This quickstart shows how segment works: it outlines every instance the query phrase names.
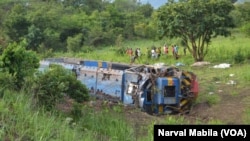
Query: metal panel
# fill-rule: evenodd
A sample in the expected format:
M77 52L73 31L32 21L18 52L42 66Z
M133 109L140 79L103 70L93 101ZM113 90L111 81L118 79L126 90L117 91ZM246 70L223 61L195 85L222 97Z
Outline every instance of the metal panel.
M98 61L88 60L84 60L83 62L83 66L96 67L98 67Z
M158 94L154 94L154 104L158 104L159 105L164 103L164 98L162 94L160 93L156 93Z
M118 99L121 100L122 96L122 79L123 71L115 70L110 70L101 68L97 72L97 77L96 90L96 94L103 95L103 96L108 95Z
M162 78L158 78L157 81L157 85L158 83L157 87L158 91L157 90L158 97L155 98L158 98L154 100L156 100L155 103L160 104L161 104L163 100L164 102L164 104L177 104L179 103L180 87L180 80L178 78L174 77L166 77ZM175 94L174 97L168 96L164 96L165 91L165 87L174 87Z
M50 62L49 61L43 60L44 61L40 61L40 65L38 69L39 71L43 71L49 68Z
M136 84L139 85L138 82L138 74L133 72L125 71L124 86L125 90L124 88L124 96L123 103L128 104L133 104L133 102L132 95L128 94L127 92L129 88L129 86L132 82L132 84Z
M86 85L86 86L89 90L90 94L95 94L96 88L96 81L97 67L93 67L83 66L85 67L81 67L80 72L80 76L78 76L78 80L82 81L80 82L82 83Z

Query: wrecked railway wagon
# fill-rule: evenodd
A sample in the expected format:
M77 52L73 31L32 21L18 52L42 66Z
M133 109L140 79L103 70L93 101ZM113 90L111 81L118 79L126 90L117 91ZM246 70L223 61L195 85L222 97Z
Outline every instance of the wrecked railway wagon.
M40 62L40 70L46 69L52 64L56 64L61 65L65 68L74 71L77 77L77 79L87 86L90 94L99 98L118 102L120 101L125 104L137 106L137 107L150 114L158 114L181 113L185 113L189 112L194 102L198 95L198 85L197 76L193 72L182 70L176 67L161 65L132 65L112 62L89 60L84 60L69 58L49 58Z

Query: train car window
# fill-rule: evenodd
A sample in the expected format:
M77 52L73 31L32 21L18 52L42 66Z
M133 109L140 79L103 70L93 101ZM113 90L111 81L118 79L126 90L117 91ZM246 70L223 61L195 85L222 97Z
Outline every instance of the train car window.
M164 89L164 97L175 97L175 86L165 86Z

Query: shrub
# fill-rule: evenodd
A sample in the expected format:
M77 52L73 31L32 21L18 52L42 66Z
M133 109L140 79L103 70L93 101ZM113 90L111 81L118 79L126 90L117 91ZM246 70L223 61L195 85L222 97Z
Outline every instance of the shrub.
M77 121L83 116L82 107L82 105L78 103L73 103L73 107L71 113L70 113L73 117L74 120Z
M44 72L39 72L35 78L35 80L34 84L32 88L34 104L38 106L43 106L48 110L54 108L56 104L57 104L62 101L64 96L67 96L73 99L77 102L82 102L89 99L88 91L85 85L81 84L81 82L80 81L76 79L75 74L74 74L70 71L65 69L61 66L57 65L52 65L49 70L47 70Z
M250 60L250 51L248 51L246 57L247 60Z
M35 71L39 66L39 60L36 53L32 51L24 49L26 45L25 40L17 44L16 42L9 44L7 48L4 51L1 57L0 61L2 61L0 65L1 69L2 67L3 72L9 73L15 80L15 84L19 90L22 87L24 83L23 83L26 77L32 76Z
M77 34L79 35L75 35L74 37L68 37L67 40L67 50L70 52L76 52L80 50L83 44L83 35L81 34Z
M118 56L126 54L126 48L122 47L120 47L115 50L116 55L120 55Z
M234 62L237 64L243 63L245 59L245 58L240 49L239 48L237 52L235 56L234 54Z
M124 41L124 39L122 35L121 34L119 35L118 36L116 40L116 45L117 47L121 47Z
M54 49L50 48L47 49L44 44L40 44L42 45L39 45L38 49L37 49L39 54L40 54L42 58L47 58L55 56L54 55L53 50Z
M82 52L87 53L93 52L94 48L90 46L83 46L81 49Z
M75 101L80 103L84 101L89 99L88 90L86 86L82 84L78 79L77 81L74 77L70 77L70 78L69 82L70 81L66 92L69 97L75 100Z
M15 78L11 75L8 73L4 72L0 72L0 97L2 98L4 91L10 89L17 89L15 83Z

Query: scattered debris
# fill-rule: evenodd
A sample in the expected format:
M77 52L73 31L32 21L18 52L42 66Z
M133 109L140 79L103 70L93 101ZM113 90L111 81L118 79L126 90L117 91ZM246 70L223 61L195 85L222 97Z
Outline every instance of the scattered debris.
M224 91L222 90L218 90L219 93L222 93Z
M214 94L214 92L210 92L207 94L211 94L209 95Z
M226 84L231 85L236 85L236 82L233 80L228 80L230 81Z
M204 61L200 62L196 62L190 66L194 67L198 67L208 65L210 64L210 62Z
M182 63L178 62L177 64L176 62L176 66L186 66Z
M217 65L213 66L213 68L227 68L231 67L231 64L224 63Z
M235 75L233 74L229 74L230 77L233 77Z
M155 63L154 66L157 67L161 67L166 65L167 64L160 62L162 63Z

